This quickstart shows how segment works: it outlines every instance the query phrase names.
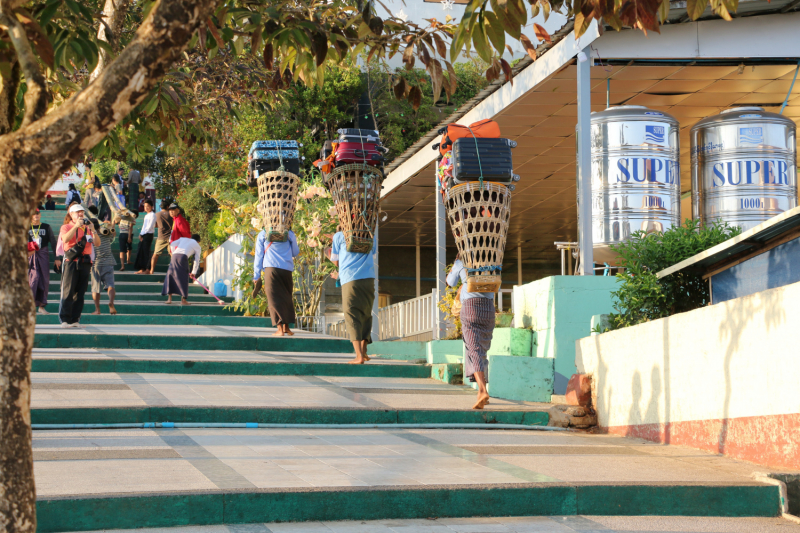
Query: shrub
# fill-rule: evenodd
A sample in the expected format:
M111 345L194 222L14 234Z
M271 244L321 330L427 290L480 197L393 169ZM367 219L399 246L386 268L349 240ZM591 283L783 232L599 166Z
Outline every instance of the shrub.
M710 297L707 283L699 274L686 269L661 279L657 278L656 273L725 241L741 233L740 228L718 223L711 226L701 226L699 221L687 220L682 226L674 227L665 232L647 233L640 231L634 233L629 240L611 247L621 258L621 265L626 269L616 275L621 282L619 289L611 294L615 299L614 307L617 312L609 315L609 329L614 330L698 308L709 303Z

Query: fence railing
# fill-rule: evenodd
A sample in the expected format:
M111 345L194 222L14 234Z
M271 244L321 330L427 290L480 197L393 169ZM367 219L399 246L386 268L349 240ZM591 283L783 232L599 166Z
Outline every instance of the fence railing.
M295 328L301 330L310 332L323 334L326 333L326 316L296 316L295 321Z
M385 341L399 339L433 331L436 317L434 291L432 293L385 307L379 310L380 340Z
M380 336L378 340L385 341L395 340L422 334L435 332L437 307L436 290L430 294L381 308L378 315ZM513 309L513 289L500 289L495 298L496 311L501 312ZM348 338L344 320L326 324L327 335L343 338Z

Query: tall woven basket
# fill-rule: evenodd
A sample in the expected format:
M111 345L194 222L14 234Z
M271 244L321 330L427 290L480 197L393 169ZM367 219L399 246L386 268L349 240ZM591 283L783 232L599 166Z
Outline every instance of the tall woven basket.
M461 259L468 271L467 286L466 290L470 292L498 292L501 285L501 272L510 214L511 193L507 187L494 183L469 182L455 186L446 190L446 197L448 216Z
M259 198L258 210L262 218L264 228L267 232L268 242L285 242L288 237L288 232L291 228L297 200L297 196L300 179L295 174L284 171L274 171L259 175L257 179Z
M383 177L381 170L367 164L347 164L335 168L332 172L325 175L325 184L330 192L336 208L340 224L346 241L347 251L359 253L369 253L372 249L374 236L379 208L381 184Z

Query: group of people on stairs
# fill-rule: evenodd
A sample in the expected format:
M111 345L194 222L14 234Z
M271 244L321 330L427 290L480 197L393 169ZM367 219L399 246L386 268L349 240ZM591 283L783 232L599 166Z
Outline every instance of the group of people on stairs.
M54 271L61 274L61 295L59 313L62 328L82 328L80 321L85 303L85 293L90 286L96 315L101 313L100 298L103 290L107 290L109 314L117 314L114 302L116 294L114 276L116 262L111 246L117 233L113 221L100 219L98 205L89 206L90 216L84 206L76 200L69 204L63 223L57 232L50 225L41 221L41 212L37 209L33 216L28 234L28 277L37 310L41 314L48 314L46 309L50 283L50 253L55 254ZM141 273L153 272L158 256L166 252L172 256L161 294L168 296L166 303L172 303L172 295L181 295L181 304L188 305L188 255L194 256L193 276L197 275L202 261L198 235L190 235L190 226L176 204L165 202L158 222L159 232L156 255L151 258L148 247L152 243L153 227L147 217L152 216L151 222L155 220L150 200L146 200L148 207L140 239L137 261L145 262L150 269ZM133 223L118 220L119 232L121 272L130 260ZM149 229L150 239L145 239L145 228Z

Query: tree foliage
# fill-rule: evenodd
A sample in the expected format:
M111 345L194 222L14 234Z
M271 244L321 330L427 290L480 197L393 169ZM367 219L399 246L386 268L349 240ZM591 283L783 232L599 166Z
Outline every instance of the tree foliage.
M712 226L703 226L697 221L687 219L684 224L662 232L646 233L642 231L635 232L629 240L611 247L620 255L624 271L616 275L620 283L619 289L613 293L616 312L609 315L609 330L618 329L692 310L708 304L710 300L708 284L699 274L687 268L658 280L656 273L736 236L742 232L739 228L717 223Z

